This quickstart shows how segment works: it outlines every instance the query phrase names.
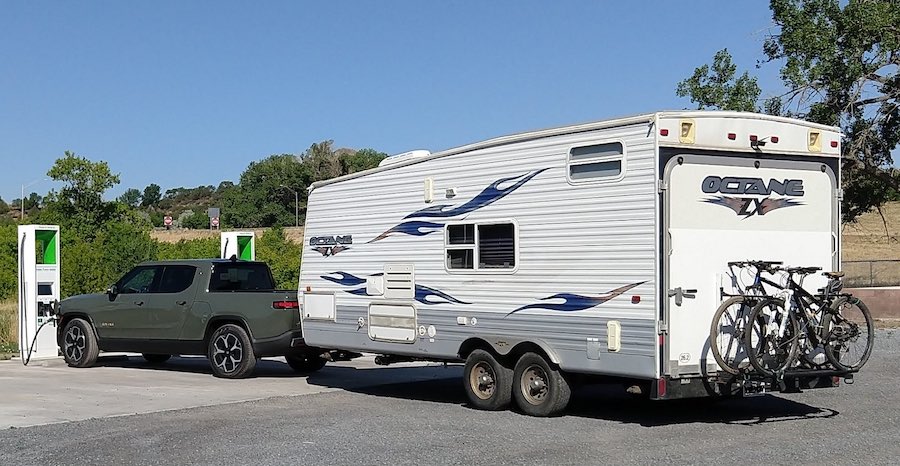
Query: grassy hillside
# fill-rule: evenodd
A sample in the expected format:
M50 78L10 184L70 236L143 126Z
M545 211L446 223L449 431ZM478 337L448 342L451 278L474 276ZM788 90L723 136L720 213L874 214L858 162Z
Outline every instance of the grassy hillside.
M161 242L170 243L176 243L181 240L188 240L204 238L218 238L221 233L217 230L202 230L180 229L164 230L166 229L155 229L151 233L151 238ZM303 227L286 227L284 229L286 238L290 241L298 244L303 242ZM253 231L258 236L268 229L265 228L237 229L233 231Z
M892 202L883 207L884 220L877 212L870 212L860 217L857 223L844 225L842 233L843 249L843 261L862 260L876 260L881 259L900 260L900 202ZM886 221L887 233L884 227Z

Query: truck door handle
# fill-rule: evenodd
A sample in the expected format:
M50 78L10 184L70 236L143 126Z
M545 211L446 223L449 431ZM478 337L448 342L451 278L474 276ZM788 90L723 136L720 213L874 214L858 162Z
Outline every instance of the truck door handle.
M179 305L186 305L187 302L183 300L179 301L176 301L176 304Z
M144 304L143 301L135 301L132 303L138 306L142 306Z
M680 307L683 303L684 298L692 299L696 297L697 289L683 289L680 287L678 287L673 290L668 290L668 297L675 297L675 304Z

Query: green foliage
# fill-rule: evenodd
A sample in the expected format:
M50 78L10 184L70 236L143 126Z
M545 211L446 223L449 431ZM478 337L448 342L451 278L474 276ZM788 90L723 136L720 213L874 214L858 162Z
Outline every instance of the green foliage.
M208 214L204 211L192 212L189 216L181 219L181 226L185 228L194 229L206 229L210 228L210 220Z
M161 197L161 190L160 186L152 182L151 184L144 188L144 189L141 201L141 206L146 207L155 205L160 201Z
M294 290L298 288L302 246L287 240L283 229L278 226L267 231L256 239L256 256L257 260L265 262L270 266L277 288Z
M2 225L0 228L0 301L13 297L17 295L17 285L18 281L17 276L18 266L17 259L18 255L17 234L17 229L16 225Z
M780 74L787 91L766 101L763 107L767 113L788 116L840 127L844 133L843 150L844 162L842 184L845 191L842 208L844 222L854 222L859 215L881 206L900 192L900 175L893 168L892 152L900 145L900 13L900 2L889 0L770 0L770 6L777 29L764 41L763 50L768 62L782 63ZM719 97L719 78L728 77L730 66L722 66L723 73L715 73L702 81L709 67L698 68L693 77L679 83L678 95L688 96L702 108L732 108L733 99ZM717 62L731 63L717 53Z
M276 225L294 225L294 191L297 192L301 205L305 205L307 178L306 169L295 156L289 154L271 155L263 160L251 163L241 176L240 184L226 191L222 200L222 219L226 225L233 227L260 227Z
M0 215L7 213L10 209L8 204L1 198L0 199Z
M124 192L117 200L122 203L128 206L133 207L137 207L141 200L141 193L138 189L130 188Z
M717 109L752 112L757 110L756 104L761 92L755 77L750 77L746 71L735 79L737 66L733 64L731 54L724 48L715 54L712 65L703 65L695 70L692 76L678 83L676 93L680 97L690 97L691 101L697 104L697 109Z
M190 240L181 240L176 243L158 243L156 258L158 260L197 259L215 258L219 257L220 251L220 242L219 238L201 238Z
M160 212L155 210L151 210L148 214L149 221L153 227L164 227L164 215Z
M778 99L784 113L824 124L841 126L845 134L843 146L844 222L852 222L861 214L879 206L893 197L900 188L900 178L891 168L893 161L891 153L900 143L900 43L900 2L885 0L853 0L842 5L836 0L772 0L770 4L779 33L769 37L764 44L764 52L770 61L784 61L780 76L789 91Z

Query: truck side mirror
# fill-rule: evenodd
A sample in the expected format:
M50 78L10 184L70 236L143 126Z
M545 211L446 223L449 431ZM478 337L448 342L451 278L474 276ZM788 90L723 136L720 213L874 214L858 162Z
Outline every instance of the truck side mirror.
M116 284L112 284L106 291L107 294L111 296L117 295L119 292L119 290Z

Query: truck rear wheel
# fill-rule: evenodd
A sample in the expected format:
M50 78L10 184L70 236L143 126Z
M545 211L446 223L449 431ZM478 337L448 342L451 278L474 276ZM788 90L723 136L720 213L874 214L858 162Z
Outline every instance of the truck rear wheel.
M79 318L74 318L67 323L64 329L61 344L65 361L71 367L77 367L82 368L92 366L97 360L99 353L99 347L92 326L86 320Z
M466 360L464 371L464 385L465 391L471 405L478 409L495 411L505 409L511 404L513 371L500 363L489 351L477 349L470 353Z
M526 414L533 416L546 417L560 414L567 406L571 396L571 387L561 371L554 367L540 355L528 352L524 354L515 365L513 394L519 408Z
M235 379L248 377L256 366L256 358L247 332L240 326L233 324L226 324L217 328L212 334L209 339L207 355L210 362L213 373L216 377Z
M309 373L317 371L323 368L327 362L320 354L312 353L308 353L297 356L285 356L288 365L295 371L299 373Z

